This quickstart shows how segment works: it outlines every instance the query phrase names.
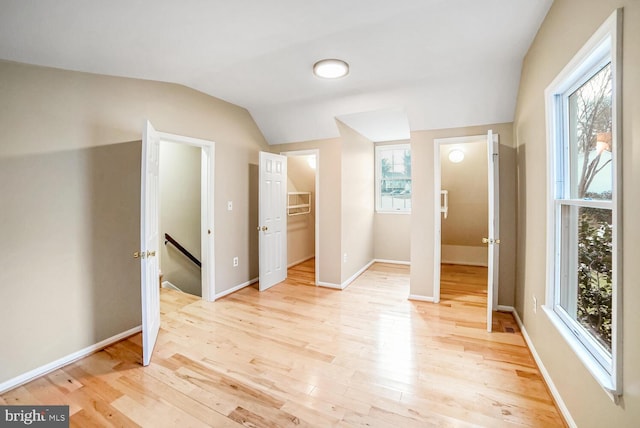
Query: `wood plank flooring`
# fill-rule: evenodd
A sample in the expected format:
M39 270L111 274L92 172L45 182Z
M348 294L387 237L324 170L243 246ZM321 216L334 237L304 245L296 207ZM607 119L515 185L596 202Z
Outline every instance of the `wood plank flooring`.
M406 300L409 293L409 272L407 266L375 264L344 291L307 286L314 272L303 265L290 271L289 279L263 293L251 286L211 304L174 291L162 290L162 326L151 366L141 368L141 337L139 334L0 396L8 404L70 404L71 426L228 427L280 427L293 426L334 427L565 426L510 313L497 315L495 325L498 331L487 334L483 324L486 298L482 283L483 268L444 266L440 305Z

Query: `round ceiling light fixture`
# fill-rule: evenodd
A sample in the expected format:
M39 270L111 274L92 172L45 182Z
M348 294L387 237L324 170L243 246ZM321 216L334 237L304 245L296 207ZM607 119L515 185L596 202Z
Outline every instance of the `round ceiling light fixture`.
M465 156L464 152L462 150L458 149L453 149L455 150L451 150L448 156L449 160L453 163L458 163L462 162Z
M326 79L337 79L345 76L349 74L349 65L345 61L337 59L324 59L315 63L313 67L313 73L318 77Z

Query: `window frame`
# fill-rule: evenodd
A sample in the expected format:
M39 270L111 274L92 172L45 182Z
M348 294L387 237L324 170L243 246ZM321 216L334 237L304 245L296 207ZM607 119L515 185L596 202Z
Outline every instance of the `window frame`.
M381 208L381 196L382 164L380 156L380 152L384 150L408 150L412 157L410 141L405 143L381 144L375 144L375 154L374 158L375 166L375 212L385 214L411 214L412 208L396 209L385 209ZM413 200L412 196L413 192L413 186L412 177L409 178L411 185L411 200Z
M622 263L621 216L622 212L621 195L622 184L621 151L621 83L622 57L621 50L622 28L622 9L617 9L602 25L545 90L547 136L547 264L546 301L543 308L550 320L590 372L616 403L622 394L622 290L621 281ZM563 225L562 209L565 206L611 209L612 215L612 322L611 355L575 320L565 312L560 303L562 287L561 271L562 261L566 253L573 251L563 240ZM568 128L569 119L568 108L568 98L571 93L593 77L609 60L611 64L612 88L612 141L611 145L612 191L611 201L601 200L572 199L566 178L570 172L568 152L569 145Z

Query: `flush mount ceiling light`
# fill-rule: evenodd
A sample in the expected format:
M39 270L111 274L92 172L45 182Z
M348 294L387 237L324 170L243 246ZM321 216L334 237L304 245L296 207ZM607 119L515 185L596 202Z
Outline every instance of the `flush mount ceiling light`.
M315 63L313 67L313 73L318 77L328 79L335 79L340 78L346 76L349 72L349 65L344 61L337 59L324 59Z
M458 149L455 149L450 151L449 156L448 155L449 159L452 163L459 163L463 161L464 157L464 152Z

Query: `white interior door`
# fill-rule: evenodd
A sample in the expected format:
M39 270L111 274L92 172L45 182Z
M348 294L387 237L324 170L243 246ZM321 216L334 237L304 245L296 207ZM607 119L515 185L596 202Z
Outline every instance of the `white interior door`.
M492 130L489 130L487 136L488 186L488 237L482 240L488 245L488 284L487 311L487 331L492 332L492 325L493 311L497 308L498 288L498 272L499 252L497 246L500 242L499 235L499 167L498 144L497 136L494 136Z
M159 242L158 235L158 215L159 207L158 200L159 178L159 149L160 137L148 120L143 132L142 147L141 200L141 249L139 256L141 260L141 283L143 366L149 365L158 334L160 325L159 268L157 254Z
M287 166L286 156L277 155L260 151L259 184L259 221L258 225L259 241L259 290L263 291L286 279L287 275L287 220L286 216Z

